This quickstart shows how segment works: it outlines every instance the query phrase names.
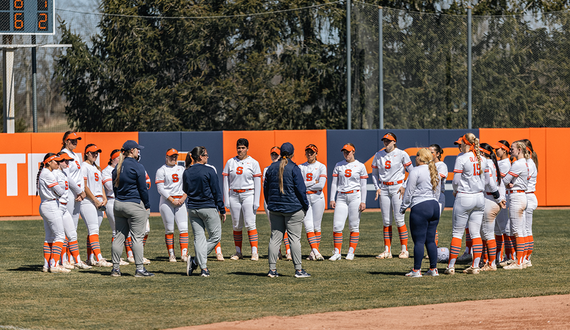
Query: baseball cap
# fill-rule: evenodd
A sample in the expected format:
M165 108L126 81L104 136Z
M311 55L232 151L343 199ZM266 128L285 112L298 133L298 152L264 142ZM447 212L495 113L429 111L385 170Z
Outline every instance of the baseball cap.
M170 148L166 153L167 157L168 156L178 155L178 151L176 149L172 148Z
M97 145L93 145L91 146L87 148L86 148L85 152L87 153L88 152L100 153L103 151L96 146Z
M294 147L291 143L287 142L286 142L281 145L280 152L281 156L286 155L293 155L294 153Z
M70 140L79 140L83 139L81 137L76 134L78 133L73 132L69 134L65 139L65 141Z
M355 148L352 146L348 144L346 144L342 147L341 151L345 150L349 152L354 151L355 151Z
M462 141L462 137L461 137L456 141L454 141L454 145L460 145Z
M45 165L54 160L58 161L62 159L60 157L56 155L53 155L49 157L43 162L44 164Z
M396 142L396 139L393 133L388 133L384 135L381 140L385 140L385 139L387 140Z
M124 150L128 150L133 149L135 148L141 150L139 149L144 149L144 147L140 145L136 142L133 140L128 140L123 144L122 149Z
M318 153L318 149L315 145L311 144L307 145L309 146L306 146L305 150L311 150L316 153Z
M60 160L73 160L73 158L66 153L62 153L58 156L62 159Z
M271 148L270 153L271 155L271 153L275 153L280 154L280 150L282 150L277 146L275 146Z

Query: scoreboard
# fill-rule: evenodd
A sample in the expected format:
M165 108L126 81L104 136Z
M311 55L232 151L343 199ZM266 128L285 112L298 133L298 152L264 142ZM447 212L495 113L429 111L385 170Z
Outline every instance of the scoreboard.
M55 11L54 0L0 0L0 35L10 34L11 35L53 35L55 32Z

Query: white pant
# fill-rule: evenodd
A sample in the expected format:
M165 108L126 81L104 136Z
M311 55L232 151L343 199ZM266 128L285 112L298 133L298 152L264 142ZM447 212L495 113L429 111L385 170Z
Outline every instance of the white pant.
M349 194L341 193L337 193L336 205L334 210L333 227L333 232L340 233L343 231L347 216L348 216L350 232L359 232L360 214L359 207L361 203L361 196L360 192L354 192Z
M51 200L49 201L42 201L39 208L40 214L44 221L45 236L45 240L49 243L58 242L64 242L65 236L61 211L60 211L58 202L55 200Z
M114 203L115 199L107 197L107 200L106 209L105 213L108 219L110 227L112 230L112 236L114 237L116 232L116 228L114 212L113 207L114 209Z
M174 223L176 222L178 229L180 233L188 233L188 217L187 208L185 203L180 206L174 207L168 200L161 196L160 200L159 209L163 222L165 229L165 234L170 234L174 233Z
M79 217L80 215L80 208L81 202L76 202L75 199L76 198L71 190L68 190L68 200L67 209L71 216L76 230L77 230Z
M245 223L246 230L252 230L256 229L256 216L255 212L253 208L254 198L254 190L248 190L242 193L238 193L231 190L229 195L230 203L230 212L232 217L233 231L241 231Z
M92 201L88 199L83 199L85 200L81 201L80 210L81 217L83 218L85 223L88 230L88 235L99 235L99 228L102 222L103 216L103 211L97 209ZM101 199L98 200L102 201Z
M518 237L525 237L525 210L527 206L527 197L525 193L511 193L507 195L507 206L509 209L510 226L510 230L512 235Z
M308 199L309 203L309 207L307 211L304 219L304 223L306 232L321 232L321 226L323 215L325 208L325 200L324 195L322 191L314 194L307 194Z
M528 193L527 195L526 193L527 201L527 206L525 212L525 236L531 236L533 235L532 230L533 214L534 210L538 207L538 201L535 194L533 193Z
M483 220L481 228L482 233L484 240L495 240L494 231L496 218L498 214L501 210L501 207L491 198L485 197L485 208Z
M477 193L471 194L458 192L456 195L453 210L453 237L462 239L466 224L469 229L470 236L472 239L481 237L480 232L485 206L485 198L483 197L483 193Z
M391 219L393 218L398 228L405 225L405 215L399 212L402 201L401 196L398 192L402 185L400 184L389 186L381 184L381 188L380 201L380 205L382 216L383 222L383 226L390 226L392 222Z
M68 211L67 207L66 205L62 205L60 204L59 208L62 214L62 221L65 235L66 235L69 242L72 242L77 240L77 231L71 215Z
M505 234L511 237L510 230L509 212L508 208L504 209L501 209L499 213L496 218L495 225L495 235L499 236L503 234Z

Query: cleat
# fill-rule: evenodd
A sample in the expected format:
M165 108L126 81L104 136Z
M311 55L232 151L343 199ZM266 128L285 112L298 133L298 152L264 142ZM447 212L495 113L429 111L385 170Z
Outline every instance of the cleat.
M127 260L129 263L135 263L134 257L128 257Z
M147 271L146 268L142 267L144 268L141 270L136 270L135 277L153 277L154 275L154 274Z
M345 258L347 260L353 260L354 258L354 253L348 253Z
M532 264L530 260L528 260L527 259L526 264L527 269L528 267L532 267Z
M143 257L143 265L149 265L151 263L149 259Z
M252 253L251 260L253 261L257 261L259 260L259 256L258 253Z
M224 258L222 253L216 253L216 259L219 261L224 261Z
M113 268L111 272L110 276L115 277L120 277L122 275L119 269L117 269Z
M86 262L87 265L92 266L96 266L96 262L92 259L88 259Z
M43 266L42 272L46 273L49 272L49 267Z
M430 269L424 274L427 276L439 276L438 269L436 268L432 269Z
M279 275L276 270L269 270L268 274L267 275L268 277L273 278L279 277Z
M462 273L471 274L479 274L480 272L480 268L478 267L473 267L471 266L466 269L462 271L464 272Z
M290 252L288 253L286 253L286 260L288 261L292 261L292 257Z
M119 264L119 265L124 266L129 265L129 262L126 261L122 258L121 257Z
M513 263L504 267L503 268L503 269L508 270L522 270L523 268L522 264L519 264L515 262L513 262Z
M304 278L311 277L311 275L307 273L304 269L300 269L295 271L295 275L293 275L297 278Z
M496 271L497 269L497 267L496 266L492 266L487 263L479 270L484 271Z
M229 258L232 260L236 260L243 259L243 257L242 253L237 253L237 252Z
M510 260L505 260L499 263L500 266L504 268L505 267L515 262L513 259L508 259Z
M331 261L336 261L341 259L341 254L337 253L334 253L333 256L332 256L328 259Z
M413 269L408 273L404 275L407 277L422 277L421 270L417 270L417 271Z
M309 255L309 256L305 259L310 261L312 260L316 260L315 255L313 251L311 251Z
M392 256L391 251L385 251L383 252L377 256L375 257L378 259L388 259L392 258Z
M108 262L103 258L99 261L97 263L96 261L94 266L101 267L112 267L113 265L112 263Z
M315 260L320 261L321 261L325 260L323 256L319 253L321 252L316 252L315 255Z
M399 253L399 258L401 259L405 259L409 258L409 251L405 250L406 251L401 251L400 255Z
M62 266L66 269L67 269L71 270L75 268L74 266L75 265L68 262L69 261L64 261Z
M173 263L177 262L176 257L174 254L171 254L169 257L169 262L173 262Z
M77 269L90 269L93 267L88 265L85 262L81 261L80 262L75 264L74 267Z
M450 267L446 268L446 269L444 273L449 275L453 275L455 274L455 270L454 267Z
M472 261L472 255L469 253L464 253L464 254L457 258L457 262L467 262Z
M186 254L184 255L182 255L181 258L182 262L187 262L188 258L188 255Z
M67 269L60 265L52 267L48 270L52 273L69 273L72 271L68 269Z
M208 269L202 269L201 271L201 275L199 276L204 277L209 277L210 275L210 273Z

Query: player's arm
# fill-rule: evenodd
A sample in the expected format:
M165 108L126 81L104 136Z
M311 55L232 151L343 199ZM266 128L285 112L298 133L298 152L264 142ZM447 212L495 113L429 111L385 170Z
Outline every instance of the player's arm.
M362 165L362 167L360 177L360 184L361 202L359 206L359 211L363 212L366 208L367 188L367 182L368 176L367 171L364 165Z
M379 199L381 193L380 189L379 172L379 164L378 157L375 155L373 159L372 166L372 181L376 191L375 201Z
M223 179L223 197L224 203L226 208L230 208L229 190L230 188L229 181L230 167L230 163L231 159L226 162L226 164L222 173Z
M53 191L58 197L62 196L65 192L65 188L62 187L59 183L56 177L53 173L48 173L51 174L46 179L46 183L47 187Z
M459 184L461 180L461 176L463 172L463 163L462 159L458 157L456 160L454 168L454 177L452 181L453 193L454 197L456 195Z
M337 174L333 172L333 178L331 184L331 190L329 200L330 198L330 205L332 209L334 209L336 205L335 198L337 191L338 178L338 174Z
M323 166L322 167L318 174L320 175L318 177L315 181L315 182L311 188L311 190L317 191L319 190L323 190L326 184L327 178L326 172L326 168L327 167Z
M156 173L156 177L155 182L157 189L157 190L160 195L171 203L173 203L174 199L170 197L170 196L169 192L165 189L165 178L166 176L165 171L163 168L159 168Z
M403 198L399 212L403 214L406 210L411 204L413 194L415 191L417 184L418 175L417 171L412 171L408 177L408 184L406 189L405 190Z
M261 173L254 175L254 199L253 203L254 213L256 212L259 207L260 203L261 185Z

